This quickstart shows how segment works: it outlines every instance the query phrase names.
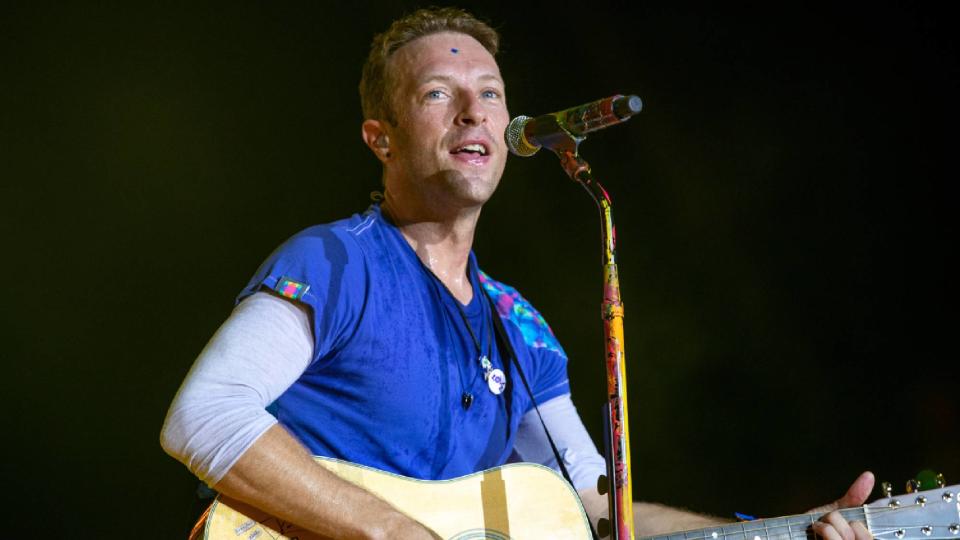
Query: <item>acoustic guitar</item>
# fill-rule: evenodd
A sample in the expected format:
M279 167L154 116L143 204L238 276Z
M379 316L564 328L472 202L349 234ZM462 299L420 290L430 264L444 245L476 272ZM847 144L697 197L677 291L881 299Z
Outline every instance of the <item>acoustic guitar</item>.
M339 460L317 457L317 462L340 477L374 493L432 530L441 538L448 540L589 540L591 536L587 517L573 488L551 469L539 465L526 463L510 464L454 479L442 481L416 480ZM839 511L849 521L862 521L877 540L960 540L960 484L883 498L863 506ZM201 538L212 540L321 540L325 538L241 502L220 495L208 510ZM709 528L643 537L637 540L807 540L813 537L810 526L825 513L809 513L790 516L742 522Z

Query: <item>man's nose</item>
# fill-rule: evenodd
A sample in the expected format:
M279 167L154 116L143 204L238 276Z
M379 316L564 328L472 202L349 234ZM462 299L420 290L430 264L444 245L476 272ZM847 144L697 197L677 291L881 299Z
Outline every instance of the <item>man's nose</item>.
M458 125L470 126L471 125L479 125L485 122L486 118L486 113L480 100L477 96L463 92L459 98L459 110L455 120Z

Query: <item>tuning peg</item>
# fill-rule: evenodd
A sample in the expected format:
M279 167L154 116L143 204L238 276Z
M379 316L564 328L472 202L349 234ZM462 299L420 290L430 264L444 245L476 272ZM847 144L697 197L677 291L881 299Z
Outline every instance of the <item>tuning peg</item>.
M893 496L892 488L892 484L889 482L882 482L880 485L883 497L887 497L888 498Z
M906 493L913 493L921 489L921 484L919 480L915 479L909 479L906 484Z
M597 533L600 538L605 538L609 536L612 530L609 519L605 518L599 518L597 525Z
M915 482L917 483L916 491L934 489L938 487L943 487L946 485L943 475L935 472L929 469L926 469L919 472L916 476Z
M601 475L597 477L597 482L596 489L600 495L606 495L609 490L609 484L608 479L606 475Z

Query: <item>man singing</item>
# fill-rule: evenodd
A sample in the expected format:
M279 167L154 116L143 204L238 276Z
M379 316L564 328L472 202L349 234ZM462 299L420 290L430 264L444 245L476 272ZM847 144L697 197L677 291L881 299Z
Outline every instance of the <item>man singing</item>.
M499 37L493 29L462 10L447 8L419 11L396 21L374 40L359 83L363 110L362 139L383 165L384 199L363 213L297 233L272 253L240 294L236 308L197 359L170 408L161 437L163 448L216 490L313 531L335 538L435 538L430 531L387 503L316 465L313 454L332 457L415 478L449 479L517 460L558 466L512 360L521 368L593 524L606 515L607 501L594 487L605 466L570 401L565 353L538 312L514 290L482 272L471 249L481 209L497 188L508 155L503 136L509 119L504 86L495 57ZM634 503L637 534L706 527L721 520L652 504ZM871 536L861 523L849 524L834 511L814 528L829 540L865 540ZM837 505L861 505L872 485L872 476L864 474Z

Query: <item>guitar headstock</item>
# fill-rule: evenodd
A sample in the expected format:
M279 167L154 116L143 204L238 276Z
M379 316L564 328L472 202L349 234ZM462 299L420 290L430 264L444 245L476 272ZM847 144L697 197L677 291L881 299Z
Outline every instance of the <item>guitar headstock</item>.
M917 474L915 478L911 479L906 482L906 493L913 493L918 491L934 489L939 487L943 488L946 484L943 474L937 473L931 470L927 469ZM882 482L880 485L881 492L886 497L891 497L893 494L893 488L891 482Z
M960 485L946 486L943 476L921 473L918 478L908 481L905 494L891 497L892 489L889 483L885 482L881 486L885 496L865 506L867 525L875 537L886 540L913 540L960 539Z

